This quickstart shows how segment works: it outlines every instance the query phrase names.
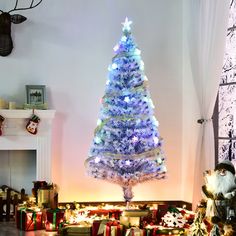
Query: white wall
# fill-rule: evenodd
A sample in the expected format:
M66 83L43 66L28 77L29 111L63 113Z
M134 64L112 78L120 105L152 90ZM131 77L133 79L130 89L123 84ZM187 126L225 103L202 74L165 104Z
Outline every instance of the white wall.
M128 0L121 0L117 1L107 0L94 1L90 0L43 0L42 4L33 10L20 12L29 18L25 23L12 26L12 34L15 47L11 55L4 58L0 56L0 96L8 100L15 100L20 106L25 100L25 84L45 84L47 88L47 97L50 108L57 111L54 123L53 138L53 181L60 186L59 201L108 201L123 200L121 187L94 179L86 175L84 165L96 125L100 106L99 99L103 96L104 92L108 66L114 54L112 49L119 39L122 33L121 28L126 15L133 21L133 34L142 52L142 58L145 64L145 71L149 81L151 95L155 106L156 116L160 123L160 133L164 140L164 148L167 158L168 178L163 181L155 181L145 184L141 184L134 188L135 200L184 200L181 189L182 167L182 125L183 113L182 98L183 94L182 65L182 0ZM14 0L0 2L0 9L6 10L14 5Z

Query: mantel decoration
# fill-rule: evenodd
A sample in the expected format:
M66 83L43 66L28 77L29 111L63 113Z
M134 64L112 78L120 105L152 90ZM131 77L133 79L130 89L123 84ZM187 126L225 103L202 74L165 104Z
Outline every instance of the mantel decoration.
M30 133L35 135L36 133L37 135L38 129L38 125L40 121L40 119L36 114L35 116L34 112L33 110L33 114L32 116L28 121L26 125L26 130Z
M11 23L18 24L22 23L23 22L27 19L25 16L18 14L10 14L11 12L25 10L31 9L37 7L42 1L43 0L34 1L36 0L31 0L31 2L29 6L27 7L19 7L18 4L18 0L16 0L14 8L8 11L9 12L5 12L2 10L0 10L0 55L3 56L7 56L11 53L13 48L13 44L11 34Z
M26 91L27 103L23 105L25 109L47 109L46 96L46 86L44 85L26 85Z
M97 122L97 126L94 133L94 136L89 155L85 163L87 168L88 174L96 178L108 181L120 185L123 190L124 198L128 206L133 197L132 187L139 183L154 179L161 179L165 178L166 174L165 158L162 149L162 139L159 134L158 129L159 124L154 115L154 106L149 93L147 85L148 80L144 73L144 64L141 58L141 52L136 45L131 34L131 22L126 18L123 24L123 34L120 41L114 48L116 54L108 68L109 73L106 85L105 94L102 99L102 106L100 112L100 117Z

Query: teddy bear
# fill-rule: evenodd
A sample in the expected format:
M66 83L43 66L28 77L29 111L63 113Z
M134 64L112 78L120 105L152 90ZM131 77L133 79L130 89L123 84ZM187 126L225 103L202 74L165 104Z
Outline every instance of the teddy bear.
M209 219L213 226L213 229L216 224L220 226L223 233L225 229L231 227L234 232L235 226L234 224L236 212L236 183L235 168L233 164L228 160L224 160L216 165L215 170L209 170L205 171L204 175L205 181L205 185L202 186L202 190L203 196L206 202L206 218Z

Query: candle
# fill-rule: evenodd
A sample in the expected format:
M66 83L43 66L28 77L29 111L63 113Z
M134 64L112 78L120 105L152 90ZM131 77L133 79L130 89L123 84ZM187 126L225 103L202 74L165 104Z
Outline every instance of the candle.
M10 110L15 109L16 109L16 102L11 101L10 103L9 101L9 108Z
M4 109L5 107L5 103L4 99L0 98L0 109Z

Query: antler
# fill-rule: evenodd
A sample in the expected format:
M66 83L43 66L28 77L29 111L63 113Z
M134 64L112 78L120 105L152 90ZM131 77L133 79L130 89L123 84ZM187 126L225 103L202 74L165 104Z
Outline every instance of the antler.
M38 6L42 1L43 0L41 0L36 4L34 6L34 0L31 0L31 3L29 7L21 8L17 8L18 2L18 0L16 0L15 7L13 9L8 12L9 13L15 11L22 10L26 10L34 8Z

